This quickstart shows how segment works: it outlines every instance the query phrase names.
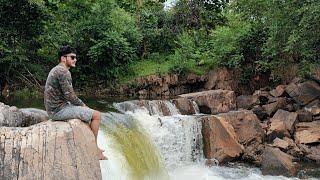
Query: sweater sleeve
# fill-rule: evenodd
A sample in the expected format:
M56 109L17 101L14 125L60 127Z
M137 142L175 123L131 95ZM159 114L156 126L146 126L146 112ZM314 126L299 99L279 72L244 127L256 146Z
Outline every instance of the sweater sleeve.
M73 89L72 82L71 74L68 70L61 73L58 79L61 89L65 99L71 103L71 104L79 106L83 106L84 104L80 98L78 98Z

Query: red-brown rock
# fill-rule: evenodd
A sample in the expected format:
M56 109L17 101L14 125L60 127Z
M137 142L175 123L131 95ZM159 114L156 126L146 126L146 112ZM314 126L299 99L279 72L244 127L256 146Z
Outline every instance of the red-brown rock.
M304 109L312 114L312 116L319 116L320 114L320 107L309 107L311 108L306 108Z
M292 176L296 176L297 172L296 166L294 165L293 161L293 157L283 152L277 148L273 148L268 146L266 146L264 152L263 151L262 166L262 174L265 175L279 175Z
M314 121L312 122L307 122L299 123L296 125L295 140L297 143L306 144L312 143L316 143L320 142L320 121Z
M251 111L247 110L241 110L239 111L231 111L227 113L222 113L217 115L217 117L223 117L226 121L232 125L238 138L240 144L245 145L249 145L252 141L256 141L260 143L262 143L263 140L265 135L265 132L262 127L259 120L255 114Z
M258 96L246 95L241 95L236 98L237 106L238 110L240 108L246 109L250 109L255 105L259 104L259 101Z
M285 91L285 86L283 85L278 85L276 88L270 91L270 94L275 97L279 97L283 95Z
M262 153L265 147L264 147L265 145L258 142L252 142L250 145L245 147L244 152L242 156L242 159L247 162L251 162L257 165L258 166L260 166L262 161Z
M314 161L318 164L320 164L320 145L316 145L318 146L308 146L306 149L306 157L309 159Z
M302 105L305 105L314 100L320 97L320 87L316 82L312 81L309 81L299 84L290 83L285 89L286 91L294 100Z
M215 158L221 163L225 163L235 158L240 156L243 151L243 146L238 143L236 135L234 129L231 124L230 124L225 120L221 117L218 118L214 116L202 117L202 132L204 140L204 153L206 158L209 159Z
M212 114L227 112L236 108L235 94L233 91L223 90L208 90L210 91L205 91L196 93L192 93L180 95L178 96L185 98L191 99L195 101L198 106L201 113Z
M262 106L268 114L270 116L279 109L282 109L286 107L286 102L285 98L278 98L277 101L272 103L268 104Z
M298 158L302 158L304 154L304 151L301 150L293 140L287 137L284 137L283 140L285 140L288 144L289 146L287 151L286 152L291 155Z
M282 138L286 136L289 137L290 135L288 131L287 130L286 126L284 122L278 119L274 119L276 120L273 120L269 126L267 133L268 142L272 142L274 139L278 137L278 138Z
M274 139L272 144L271 145L271 146L286 150L288 149L289 145L289 143L287 141L277 138L275 139Z
M293 132L294 128L294 126L297 121L298 114L295 112L291 112L285 111L281 109L279 109L270 120L271 122L271 123L276 120L280 120L280 121L284 122L286 129L287 130L291 133Z

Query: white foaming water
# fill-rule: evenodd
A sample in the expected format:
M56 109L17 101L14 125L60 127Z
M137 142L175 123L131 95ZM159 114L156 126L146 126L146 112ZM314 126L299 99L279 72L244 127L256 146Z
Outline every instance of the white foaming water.
M195 109L195 114L199 114L200 112L199 108L195 101L191 100L191 101L193 105L194 111Z
M148 101L148 105L147 109L148 109L150 114L153 115L163 115L163 113L159 107L158 101L154 100L155 101Z
M281 180L298 179L296 178L289 178L281 176L265 176L261 175L261 171L257 168L250 168L239 166L235 168L218 166L209 167L202 165L198 163L199 164L194 164L177 168L169 172L170 178L172 180L182 180L180 179L187 180Z
M140 123L142 127L147 133L154 143L163 159L167 169L175 168L184 165L190 164L191 162L195 162L200 161L203 156L202 151L202 146L201 123L193 116L185 116L181 115L173 116L159 116L157 115L151 116L144 110L140 110L133 112L128 112L128 114L132 116Z
M213 166L211 167L205 166L205 160L202 152L203 148L201 130L201 124L196 116L187 116L179 115L178 112L170 112L175 116L161 116L163 115L157 103L149 101L148 108L139 106L135 103L131 102L124 102L131 107L118 110L124 112L124 109L127 109L125 116L131 116L133 120L137 121L140 131L143 131L151 140L159 153L169 175L169 179L176 180L202 180L239 179L260 180L297 179L295 178L288 178L281 176L263 176L258 168L250 168L242 166L229 167L217 166ZM106 134L100 132L98 141L105 150L109 160L101 162L101 166L103 179L131 179L128 164L122 154L111 149L113 142L107 138ZM154 177L149 176L142 179L162 179L164 178L153 176ZM116 107L125 107L121 103L116 105ZM171 104L164 103L168 106L175 105Z
M180 114L179 109L178 111L178 107L177 109L176 106L170 101L166 101L164 102L166 106L169 110L170 111L170 115L176 115Z

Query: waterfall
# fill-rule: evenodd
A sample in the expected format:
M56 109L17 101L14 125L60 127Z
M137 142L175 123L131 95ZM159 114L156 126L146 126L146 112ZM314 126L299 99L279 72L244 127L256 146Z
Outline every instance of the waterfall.
M165 164L168 169L175 168L182 165L189 164L196 161L200 161L203 156L202 151L202 145L201 124L197 118L192 116L184 116L180 115L176 116L160 116L156 115L150 116L145 110L140 110L135 112L129 112L128 114L137 119L144 130L148 135L157 148L161 156L164 160Z
M215 166L211 167L205 166L205 161L203 153L203 138L201 132L201 124L199 112L197 105L193 103L196 114L191 116L181 115L179 111L171 101L151 100L153 101L127 101L120 103L115 103L114 106L120 113L103 113L102 118L103 125L99 133L98 140L99 146L106 150L106 154L109 160L100 162L103 179L108 180L121 179L125 180L138 179L153 180L172 179L174 180L187 179L191 180L200 179L210 180L223 179L289 179L281 176L262 176L261 171L257 168L252 168L244 166L226 167Z
M175 105L170 101L153 100L145 102L143 106L138 106L136 101L130 101L115 104L115 107L119 108L119 111L124 112L125 109L130 109L130 111L126 111L126 114L136 119L143 130L154 143L165 163L166 168L175 168L182 165L189 164L196 161L199 162L203 158L202 145L201 122L197 116L187 116L181 115ZM168 114L171 116L164 116L164 114ZM129 108L126 107L134 107L137 109Z

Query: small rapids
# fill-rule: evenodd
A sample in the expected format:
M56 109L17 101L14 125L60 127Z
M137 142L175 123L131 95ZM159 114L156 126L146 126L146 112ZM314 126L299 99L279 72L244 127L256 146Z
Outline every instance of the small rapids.
M111 112L102 114L102 126L99 130L98 143L101 148L105 150L105 154L109 160L100 162L103 180L142 180L160 180L164 179L179 180L199 180L240 179L250 179L254 180L261 179L295 179L278 176L263 176L258 168L249 167L245 165L231 164L228 166L206 166L203 151L203 140L201 132L201 124L200 120L201 114L196 114L191 116L181 115L179 111L172 102L168 101L153 100L142 103L139 101L127 101L120 103L115 103L114 106L120 113ZM194 103L195 109L198 109Z

